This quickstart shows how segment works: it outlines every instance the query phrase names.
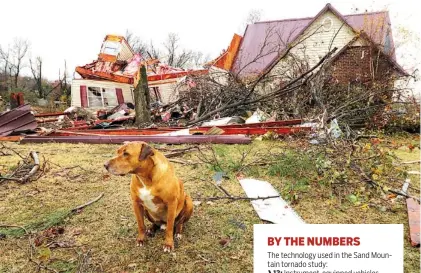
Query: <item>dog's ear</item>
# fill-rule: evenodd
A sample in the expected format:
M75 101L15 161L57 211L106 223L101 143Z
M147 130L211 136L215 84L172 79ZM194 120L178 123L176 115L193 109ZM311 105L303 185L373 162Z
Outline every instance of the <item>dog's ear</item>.
M147 144L143 144L141 150L139 157L139 161L145 160L148 157L153 155L154 154L152 148Z

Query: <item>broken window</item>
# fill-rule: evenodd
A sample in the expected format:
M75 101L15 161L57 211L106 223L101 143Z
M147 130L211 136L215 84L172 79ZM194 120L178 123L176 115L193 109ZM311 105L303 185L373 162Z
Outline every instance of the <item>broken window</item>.
M118 105L117 97L116 92L114 88L108 88L92 87L88 87L88 95L87 93L89 107L113 107Z
M115 89L113 88L102 88L103 100L104 107L106 107L113 106L113 107L118 105L117 95Z
M88 103L89 107L102 107L102 98L101 94L100 89L99 87L88 87L88 93L87 95L88 99Z

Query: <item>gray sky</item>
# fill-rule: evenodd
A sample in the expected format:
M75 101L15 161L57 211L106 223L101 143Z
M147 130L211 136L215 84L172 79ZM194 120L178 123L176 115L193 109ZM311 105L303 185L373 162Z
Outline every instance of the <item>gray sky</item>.
M271 20L315 16L327 2L319 0L296 0L292 1L270 0L253 0L233 1L223 0L201 1L184 0L172 1L168 0L152 1L128 0L121 1L97 0L45 1L21 0L2 1L2 24L0 28L0 44L5 47L12 42L14 37L22 37L31 41L31 53L33 57L40 56L44 59L44 75L51 80L57 79L59 67L63 69L64 58L67 60L69 72L72 74L76 65L83 65L97 58L105 34L124 35L127 28L146 41L152 40L160 46L169 32L179 33L183 47L209 54L213 59L228 45L235 31L242 36L241 27L251 9L258 9L262 11L262 20ZM421 36L420 8L417 1L405 0L375 0L355 0L353 1L333 1L329 2L342 14L352 14L357 7L359 12L389 9L396 44L402 40L406 31ZM421 51L416 47L414 37L410 36L410 42L397 49L398 62L411 72L421 61ZM30 74L27 67L22 73Z

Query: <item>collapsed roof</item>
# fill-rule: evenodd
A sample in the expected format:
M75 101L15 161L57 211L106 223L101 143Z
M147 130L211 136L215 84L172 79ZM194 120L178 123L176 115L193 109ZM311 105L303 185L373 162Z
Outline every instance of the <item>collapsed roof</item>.
M186 70L179 68L175 68L162 63L157 59L144 59L140 53L135 53L123 36L107 35L104 39L98 59L91 63L81 66L76 66L76 72L81 75L82 78L87 79L107 80L122 83L130 84L137 86L139 79L139 69L141 65L146 65L147 69L148 81L155 81L181 77L191 74L203 74L207 73L207 70Z

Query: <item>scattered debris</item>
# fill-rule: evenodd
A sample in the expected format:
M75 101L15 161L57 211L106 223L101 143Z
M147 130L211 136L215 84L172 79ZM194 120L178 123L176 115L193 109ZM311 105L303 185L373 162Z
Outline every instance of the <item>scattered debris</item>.
M409 188L410 180L408 179L406 179L402 187L401 193L403 194L407 194L408 188ZM396 197L399 199L402 199L403 197L404 196L400 195Z
M352 169L358 173L363 179L363 181L377 187L380 187L378 183L377 183L373 180L366 174L362 168L354 163L351 163L351 169ZM391 189L387 189L387 192L405 197L414 199L420 202L420 198L415 197L401 191L399 191Z
M304 222L298 214L294 211L290 205L281 198L279 194L271 184L265 181L258 180L249 178L240 178L238 179L247 196L251 198L259 198L259 200L252 200L251 202L254 208L261 219L267 221L277 224L304 224ZM272 198L275 196L277 198ZM268 199L263 199L266 197Z
M253 123L257 123L266 121L268 118L264 112L259 109L257 109L253 114L253 115L248 118L245 122L246 124Z
M24 104L24 97L22 92L17 92L19 93L11 93L10 96L10 103L11 109L14 109L20 106L23 106Z
M8 136L12 134L24 133L26 132L35 130L37 127L37 123L34 116L30 111L30 104L24 104L26 105L19 106L12 110L4 112L0 114L0 136Z
M220 186L222 183L222 181L224 177L226 174L223 172L216 172L214 176L213 177L214 182L215 180L216 185Z
M237 117L227 117L213 120L205 122L202 123L202 127L211 127L223 125L240 124L241 124L245 123L244 119L236 116Z
M21 144L30 143L49 143L53 142L60 143L80 143L103 144L120 144L129 141L144 141L150 143L184 144L191 143L208 143L231 144L247 144L251 142L251 138L241 135L234 135L230 136L220 135L198 135L176 136L127 136L121 135L119 136L65 136L61 137L39 136L28 136L21 140Z

